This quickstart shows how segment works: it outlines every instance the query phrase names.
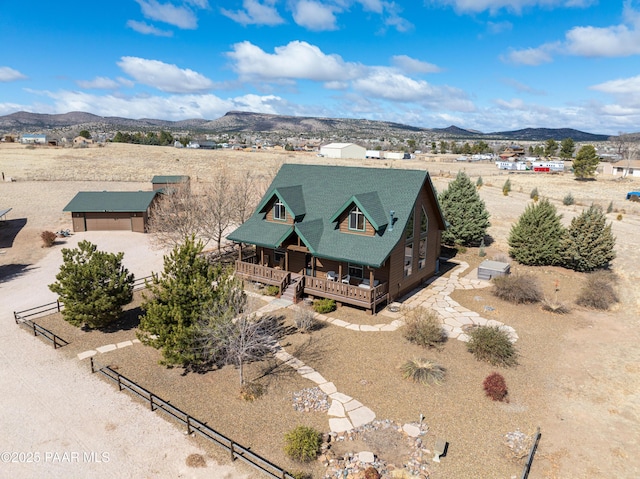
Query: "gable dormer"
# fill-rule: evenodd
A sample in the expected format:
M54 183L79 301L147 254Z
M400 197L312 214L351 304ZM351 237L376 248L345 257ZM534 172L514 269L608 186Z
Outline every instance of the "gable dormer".
M388 219L383 208L377 192L371 192L354 195L350 197L335 213L329 221L337 222L337 229L346 233L370 235L372 236L376 234L382 235L388 223Z
M263 202L259 205L257 210L265 215L264 220L269 221L286 224L293 224L302 221L306 213L306 209L301 186L291 186L285 187L275 188L270 195L265 196Z

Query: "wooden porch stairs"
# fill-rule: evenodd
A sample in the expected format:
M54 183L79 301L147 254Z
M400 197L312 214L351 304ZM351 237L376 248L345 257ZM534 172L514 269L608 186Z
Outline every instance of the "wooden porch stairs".
M303 278L302 274L291 273L291 281L290 283L281 294L281 298L288 300L296 304L299 298L296 298L296 290L299 283Z

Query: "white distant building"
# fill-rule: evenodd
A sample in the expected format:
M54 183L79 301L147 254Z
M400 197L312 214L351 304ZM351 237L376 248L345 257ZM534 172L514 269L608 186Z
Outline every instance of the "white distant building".
M366 149L358 145L351 143L331 143L320 148L320 154L328 158L357 159L365 159L366 155Z
M523 171L527 169L527 166L525 162L513 161L496 161L495 163L498 168L502 170L510 170Z
M47 140L46 135L40 134L25 134L21 136L21 143L26 144L40 144L44 145L47 144Z
M382 158L383 152L380 150L366 150L366 158L373 158L378 159Z

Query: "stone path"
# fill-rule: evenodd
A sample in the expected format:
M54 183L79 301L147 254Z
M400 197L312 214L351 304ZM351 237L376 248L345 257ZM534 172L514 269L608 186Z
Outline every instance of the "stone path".
M448 337L467 342L469 337L462 328L467 325L498 326L508 333L512 341L517 341L518 337L513 328L495 320L483 318L479 314L464 307L449 297L455 289L478 289L490 286L490 282L476 279L461 278L460 275L469 268L468 262L460 262L448 277L436 277L429 285L413 292L401 303L394 303L389 306L397 306L399 311L393 312L387 308L378 314L390 318L392 322L373 325L360 325L316 313L316 318L338 327L365 332L377 332L394 331L405 325L400 307L409 308L423 307L435 311L442 319L444 328ZM344 432L372 422L376 416L374 412L355 399L338 391L334 383L327 380L320 373L285 351L279 343L274 343L275 357L296 370L301 376L315 383L332 400L328 411L330 431L337 433ZM301 308L288 300L262 296L261 298L269 303L258 309L255 314L259 317L283 308ZM84 359L99 353L103 353L122 347L130 346L140 341L136 339L116 344L107 345L77 354L79 359ZM260 296L254 293L247 293L251 296Z

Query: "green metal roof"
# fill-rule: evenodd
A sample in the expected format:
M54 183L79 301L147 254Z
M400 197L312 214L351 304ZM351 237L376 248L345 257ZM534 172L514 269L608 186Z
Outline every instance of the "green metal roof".
M78 192L75 196L63 209L63 211L74 212L142 212L148 209L157 193L157 191L120 192L111 192L104 191L100 192Z
M274 179L253 216L227 237L233 241L277 248L294 230L313 254L320 257L366 265L373 267L380 267L403 236L405 225L423 185L431 191L437 205L437 199L427 171L415 170L284 164ZM298 187L304 201L305 213L303 219L292 225L277 224L265 220L264 206L276 195L285 202L283 192L292 187ZM357 203L377 230L374 236L341 232L337 227L336 219L351 203ZM438 228L445 229L444 219L439 213ZM394 211L393 228L389 226L390 211Z
M183 175L156 175L151 180L152 184L171 184L187 182L189 181L189 176Z

